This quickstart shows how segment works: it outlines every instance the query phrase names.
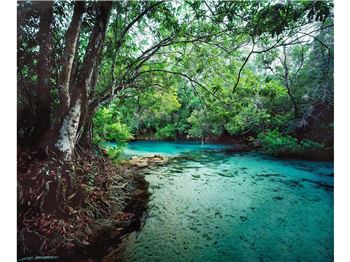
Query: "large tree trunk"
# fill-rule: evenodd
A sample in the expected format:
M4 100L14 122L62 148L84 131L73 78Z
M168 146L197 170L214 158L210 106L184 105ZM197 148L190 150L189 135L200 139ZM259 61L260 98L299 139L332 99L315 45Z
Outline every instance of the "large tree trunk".
M61 72L59 81L60 91L60 107L59 117L64 115L69 109L70 105L70 94L69 92L70 78L72 74L73 63L75 57L77 44L81 26L82 18L84 11L84 2L77 1L75 2L74 11L72 19L70 26L67 31L66 36L66 43L62 59L63 68Z
M89 94L91 86L92 75L97 62L99 61L98 56L103 45L106 30L112 3L110 2L100 2L98 5L98 12L93 30L91 34L88 46L78 78L77 85L70 98L70 105L69 109L62 117L62 122L58 128L59 132L57 140L54 143L55 151L64 159L68 160L73 157L75 146L79 139L86 123L91 119L88 109Z
M70 107L70 110L66 113L62 123L59 128L58 139L54 141L54 151L61 157L66 160L70 160L72 158L76 142L78 126L79 124L79 120L81 116L81 112L82 104L81 98L76 98Z
M50 68L51 63L50 61L52 49L52 39L51 26L53 18L53 13L52 6L53 2L49 1L38 3L38 7L40 16L39 31L38 37L39 41L39 51L38 68L37 66L38 74L38 90L36 112L36 117L37 121L36 128L37 137L40 139L43 135L50 127L50 119L51 107L50 107L52 99L51 95L50 78Z
M46 131L39 144L39 147L45 150L48 148L55 151L52 145L52 143L56 141L59 134L57 126L58 127L65 125L73 125L72 122L76 115L80 115L80 112L77 112L79 106L81 105L76 104L70 113L68 112L70 109L70 97L69 86L72 69L74 60L76 53L78 38L82 21L82 17L84 12L84 7L85 3L79 1L75 2L73 16L69 27L66 33L65 40L65 46L63 54L61 61L62 67L59 77L58 81L59 85L59 93L60 103L56 113L56 122L51 129L48 127L44 130ZM69 119L64 117L69 113L70 115Z

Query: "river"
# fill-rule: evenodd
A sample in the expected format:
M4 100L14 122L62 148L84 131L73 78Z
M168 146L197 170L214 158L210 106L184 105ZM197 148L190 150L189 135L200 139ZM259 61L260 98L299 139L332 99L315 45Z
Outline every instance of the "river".
M150 199L148 212L141 230L127 235L120 246L118 260L125 261L280 261L333 261L333 162L314 162L295 160L282 160L255 153L233 153L228 150L230 146L219 144L207 144L203 146L198 142L168 142L142 141L131 143L125 153L131 155L141 155L160 154L174 157L165 165L146 169L142 173L150 184L149 190L152 194Z

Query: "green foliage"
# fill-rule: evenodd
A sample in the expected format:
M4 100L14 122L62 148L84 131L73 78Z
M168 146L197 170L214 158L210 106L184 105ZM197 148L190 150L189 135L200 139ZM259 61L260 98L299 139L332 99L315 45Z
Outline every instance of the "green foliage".
M180 109L181 105L178 97L172 86L168 86L169 92L160 91L151 87L147 88L144 92L138 93L133 90L127 90L130 97L128 99L115 101L115 107L116 111L119 115L119 119L129 127L131 132L137 135L152 134L163 128L168 124L175 122L175 115ZM166 84L171 84L168 80Z
M274 131L269 131L265 133L260 133L257 137L257 141L261 144L263 151L271 155L279 155L283 154L287 152L296 153L298 152L298 144L297 139L290 136L285 136L281 134L278 130L272 130Z
M95 143L99 144L108 141L112 141L120 143L125 143L133 138L127 125L120 122L119 118L116 114L118 113L111 108L103 107L96 113L93 120L94 126L93 132L94 130L93 138Z
M298 126L298 121L309 124L309 119L316 119L314 114L326 115L332 110L333 100L333 1L114 1L101 58L95 61L98 69L98 78L93 77L87 102L97 101L112 102L109 106L99 109L93 119L93 141L101 145L108 140L124 144L134 136L152 136L158 139L174 139L178 135L199 138L226 135L254 135L268 129ZM38 45L39 15L36 4L30 1L20 2L18 4L18 100L20 112L24 112L19 125L21 132L33 129L28 126L28 112L36 112L37 84ZM53 113L59 104L59 76L62 69L61 60L66 45L64 38L72 16L74 4L70 2L54 1L53 48L50 85L53 98ZM94 24L95 2L87 2L77 48L72 75L72 87L77 83ZM295 104L300 110L300 119L293 119L292 111ZM324 106L320 109L314 109L320 104Z
M165 127L158 129L156 133L155 134L155 138L160 140L163 139L175 139L176 137L176 129L175 125L171 124L167 124Z
M210 116L211 118L209 111L199 110L194 110L188 119L187 119L190 126L187 132L188 132L188 136L194 138L204 138L211 135L217 136L221 135L222 131L222 124L218 121L218 117L215 121L210 121Z
M280 82L281 81L273 80L269 80L259 91L259 95L262 95L260 96L270 99L268 100L272 100L276 99L281 96L285 96L287 94L287 90L285 88Z
M268 32L272 37L280 35L285 29L292 26L296 24L297 21L303 20L307 20L311 21L313 20L320 21L324 22L327 18L331 16L331 10L333 6L332 2L324 1L315 1L311 2L307 1L287 1L283 3L279 2L265 6L258 2L254 5L263 7L252 18L250 22L250 27L252 30L251 34L258 36Z
M271 115L264 109L259 109L254 106L250 104L246 107L242 109L239 113L231 118L225 126L230 135L238 135L244 132L248 132L257 133L262 130L266 128L270 122Z
M128 141L132 139L133 137L127 125L120 122L120 117L118 116L118 112L112 104L110 107L103 107L98 110L95 115L93 119L94 128L93 131L93 142L103 148L105 148L106 142L114 141L118 144L114 147L107 147L108 156L113 160L118 160Z
M124 145L119 145L115 147L109 147L107 150L108 155L113 161L117 162L119 160L122 153L125 147L125 143Z
M154 58L157 63L144 64L141 69L145 71L154 69L180 73L186 76L161 72L143 76L139 81L144 85L142 91L135 89L125 89L120 92L120 96L127 98L115 100L114 107L110 107L110 112L119 116L117 122L126 124L135 135L152 137L158 139L176 139L177 135L195 138L217 137L226 134L240 136L255 136L269 129L288 130L291 134L300 119L295 119L292 102L289 92L293 94L296 103L302 110L301 117L305 115L318 100L313 99L305 103L304 97L306 93L315 97L321 94L332 94L332 87L328 83L332 78L327 54L324 48L314 40L313 47L296 45L286 48L274 48L265 53L257 54L255 60L249 61L242 71L237 89L232 94L232 89L238 79L238 72L247 55L247 51L235 50L230 57L223 56L221 50L214 46L209 45L205 46L195 45L189 47L183 46L175 46L163 49L167 56L159 55ZM307 141L295 147L292 140L287 135L281 143L281 150L293 152L307 151L308 145ZM289 89L286 88L285 74L283 62L285 52L290 78L288 82ZM267 36L261 44L268 47L274 43ZM273 145L267 150L273 154L279 144ZM324 33L325 41L330 44L333 38ZM111 139L111 133L107 127L104 135ZM222 45L228 48L230 41L222 41ZM318 83L318 79L327 84L326 88ZM310 54L317 64L311 65ZM246 42L247 38L240 36L239 41ZM323 56L317 57L316 52L322 52ZM312 74L307 74L308 68L312 68ZM196 78L196 83L190 80ZM330 98L327 103L332 103ZM303 68L305 62L307 68Z
M117 123L108 124L108 123L104 125L104 127L102 131L102 133L104 140L111 141L119 142L120 143L124 143L128 141L134 137L130 134L129 129L127 126L127 125L117 122Z
M308 139L305 139L300 142L300 146L302 147L304 151L310 151L324 148L324 145Z
M306 139L299 142L297 139L291 136L281 134L277 129L264 133L260 133L257 137L257 142L262 146L262 150L267 153L274 156L304 155L311 152L317 150L324 148L322 144Z

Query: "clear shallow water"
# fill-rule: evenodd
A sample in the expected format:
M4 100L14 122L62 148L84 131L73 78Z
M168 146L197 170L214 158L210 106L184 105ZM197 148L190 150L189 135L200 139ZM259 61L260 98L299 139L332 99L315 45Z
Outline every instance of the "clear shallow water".
M142 229L127 236L120 247L122 256L117 260L126 261L333 261L333 176L333 164L287 160L279 160L252 153L236 154L228 154L218 151L189 150L185 143L183 147L188 151L164 166L156 167L144 171L146 180L150 182L151 195L148 214ZM153 142L154 153L172 152L164 143ZM152 153L141 142L140 152ZM133 150L139 150L135 144Z
M200 141L187 141L183 142L169 141L135 141L129 143L127 147L124 151L124 155L127 156L133 155L140 156L149 156L157 154L165 156L178 156L184 153L197 151L210 150L218 150L227 149L232 146L225 144L204 144L202 145ZM113 142L109 144L113 146Z

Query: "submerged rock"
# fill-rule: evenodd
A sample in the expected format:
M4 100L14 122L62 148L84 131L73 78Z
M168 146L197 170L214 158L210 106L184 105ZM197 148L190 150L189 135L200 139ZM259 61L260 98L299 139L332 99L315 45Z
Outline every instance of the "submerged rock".
M274 196L274 200L282 200L284 198L280 196L276 196L275 198Z
M139 168L144 168L149 166L152 164L163 164L167 162L168 160L168 158L158 155L153 155L155 156L145 157L132 156L130 159L131 160L126 161L126 163Z
M138 160L140 159L135 159L137 160L130 160L129 163L130 164L140 168L147 167L149 165L148 162L142 159Z

